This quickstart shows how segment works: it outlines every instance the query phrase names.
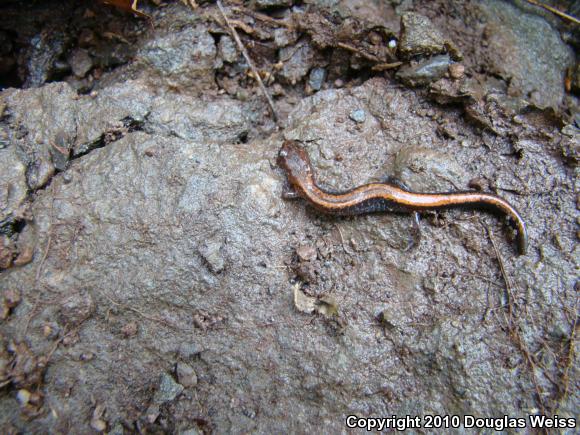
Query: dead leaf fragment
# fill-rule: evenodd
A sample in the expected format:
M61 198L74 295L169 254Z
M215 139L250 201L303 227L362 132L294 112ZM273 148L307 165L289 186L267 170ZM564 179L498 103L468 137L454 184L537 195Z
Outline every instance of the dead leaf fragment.
M107 427L107 422L104 420L102 418L105 412L105 408L104 405L97 405L94 410L91 420L90 424L93 429L99 432L104 432Z
M338 315L338 304L332 296L327 295L321 297L317 302L316 308L319 313L327 317L335 316Z
M149 18L148 15L138 10L137 0L101 0L103 4L109 5L122 10L133 13L141 17Z
M317 253L316 249L314 246L310 245L302 245L296 249L296 252L299 258L303 261L311 261L316 259Z
M300 311L305 313L310 314L314 312L316 308L316 298L309 296L302 292L300 288L300 284L296 283L294 287L294 304L296 308Z
M313 297L306 294L300 289L300 285L298 282L294 287L294 306L300 311L308 314L317 313L321 314L326 317L338 316L338 305L332 296L323 296L319 298Z

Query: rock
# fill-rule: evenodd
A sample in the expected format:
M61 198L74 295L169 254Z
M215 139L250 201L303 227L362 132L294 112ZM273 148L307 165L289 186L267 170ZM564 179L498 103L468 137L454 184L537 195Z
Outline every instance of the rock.
M316 54L315 50L307 42L303 42L298 48L294 46L287 47L280 50L279 57L280 61L283 62L282 68L278 74L283 81L291 84L295 84L304 78L308 73L312 67Z
M95 310L95 304L93 299L88 290L82 290L66 297L60 302L59 319L62 325L78 326L81 324L93 315Z
M148 116L149 126L150 131L168 135L173 135L187 140L202 141L236 142L239 138L247 134L250 128L250 121L244 103L226 98L220 98L213 101L207 101L203 102L198 99L187 96L176 96L172 98L163 99L157 103Z
M439 54L446 51L446 40L439 31L428 18L420 14L412 12L406 12L401 18L401 33L399 41L399 52L402 57L406 59L419 55L426 55Z
M449 73L451 78L457 80L463 78L465 71L465 66L459 63L452 63L449 67Z
M121 423L116 423L111 429L111 430L107 432L107 435L124 435L124 431L123 426Z
M184 389L184 387L176 382L175 381L172 376L166 373L163 373L160 378L159 386L153 398L153 403L157 405L161 405L167 402L174 400Z
M91 428L99 432L104 432L107 427L107 422L102 418L105 412L105 405L97 405L94 410L91 419L90 424Z
M448 70L451 61L448 55L438 55L423 61L415 65L406 65L399 69L395 76L406 85L413 87L420 86L424 86L436 81L443 77Z
M464 170L452 156L444 153L418 146L409 146L402 149L397 155L395 162L395 176L406 184L412 190L420 192L447 191L456 190L456 186L466 185L468 180Z
M292 6L293 2L293 0L253 0L253 2L258 9L264 9L275 8L288 7Z
M15 253L14 247L9 238L3 235L0 235L0 270L11 268L12 264Z
M295 31L285 27L279 27L274 30L274 42L277 47L281 48L295 43L297 39L297 36Z
M225 267L225 262L223 257L221 253L222 245L220 241L213 240L209 240L201 247L199 252L207 263L211 271L216 274L222 272Z
M16 307L20 302L21 298L19 290L15 289L9 289L5 291L4 292L3 296L4 300L4 303L7 307L11 309Z
M67 167L70 156L70 151L73 145L74 140L68 137L65 133L61 132L57 132L55 138L55 142L50 144L49 150L52 160L52 162L55 168L60 171L64 171Z
M149 424L153 424L157 419L159 416L161 412L160 407L158 404L151 404L148 408L145 414L146 418L149 423Z
M16 152L16 147L12 146L7 148L0 148L0 198L3 198L0 202L0 228L6 228L14 223L18 215L17 211L25 204L28 190L26 180L26 167L19 158Z
M28 390L24 389L20 389L17 394L17 399L21 406L27 406L30 400L31 394Z
M43 187L53 175L55 170L50 151L51 144L57 144L57 134L63 134L69 137L74 137L76 130L75 92L66 83L52 83L37 89L27 89L21 90L11 89L3 93L4 101L12 113L10 127L7 132L9 139L13 146L0 152L17 153L19 161L26 167L26 179L28 187L33 190ZM13 180L19 165L15 165L7 173ZM9 157L10 161L15 162Z
M187 26L180 30L163 30L144 45L138 52L137 59L147 63L158 76L160 81L169 86L186 89L190 88L199 90L205 88L215 88L214 69L220 66L221 59L217 55L217 48L212 37L205 26L201 24L197 26Z
M567 68L573 65L574 57L572 49L563 42L559 32L544 19L534 14L524 13L514 5L497 0L490 0L480 4L488 21L483 37L487 44L485 63L491 74L497 74L509 84L509 93L528 97L532 102L541 107L551 106L556 107L562 102L565 94L562 84Z
M72 53L69 61L73 72L78 78L82 78L92 69L93 65L92 59L87 50L83 49L75 49Z
M320 90L326 78L327 73L325 68L314 68L310 71L308 83L311 88L316 91Z
M193 343L183 343L179 346L179 350L178 352L181 358L182 358L186 359L191 358L197 355L201 352L201 350L198 346Z
M189 365L183 362L179 362L176 367L177 378L180 384L187 388L193 387L197 385L198 379L195 370Z
M238 51L234 41L228 35L223 35L219 41L218 48L219 54L223 61L230 63L235 62L238 58Z
M50 79L53 74L53 68L58 58L65 52L68 38L64 31L64 27L60 28L51 28L47 26L31 38L25 59L29 59L26 65L26 79L23 87L29 88L38 87L43 85Z
M25 246L20 249L18 254L16 258L13 263L14 265L18 267L23 266L31 262L33 258L34 254L34 248L31 246Z
M301 261L311 261L316 259L317 255L317 251L315 247L311 245L307 244L309 245L303 245L296 249L296 252Z
M121 332L125 338L130 338L136 335L137 335L138 329L138 325L134 322L130 322L126 324L121 328Z
M366 118L366 114L364 110L362 109L356 109L352 111L351 111L349 115L350 118L354 121L358 123L364 123L364 122Z

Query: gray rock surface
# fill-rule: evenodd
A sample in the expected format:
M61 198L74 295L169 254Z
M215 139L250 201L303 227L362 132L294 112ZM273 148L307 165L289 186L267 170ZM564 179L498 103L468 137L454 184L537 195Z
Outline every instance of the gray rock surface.
M293 108L277 130L269 129L248 85L244 103L225 93L216 96L214 74L223 57L198 13L176 4L160 10L165 26L144 32L135 65L106 76L91 95L79 95L63 82L0 93L0 193L2 222L24 220L16 241L33 249L32 262L2 271L0 282L4 304L8 289L21 298L1 322L0 373L5 384L0 395L0 425L20 431L79 432L107 428L112 432L224 433L343 432L346 415L370 416L451 414L526 416L539 406L535 392L541 388L545 405L558 404L559 416L575 416L580 402L577 389L579 353L566 353L575 318L578 257L573 125L562 135L554 115L525 104L513 107L498 93L467 96L480 118L493 128L479 128L462 111L463 94L450 97L457 106L440 105L426 92L409 89L389 77L377 77L340 89L321 90L308 98L292 87L276 101ZM281 200L285 176L275 163L283 139L301 140L310 155L320 184L331 189L346 189L393 175L417 191L466 190L474 179L514 203L529 224L530 254L517 257L510 231L501 219L481 211L451 210L423 215L420 240L413 246L414 226L409 214L388 214L343 218L321 216L301 201ZM287 83L304 79L316 62L309 52L287 72ZM28 397L25 409L18 401L17 391L42 392L40 412ZM557 399L565 365L570 382L567 398ZM70 150L70 159L58 161L53 145ZM522 346L532 351L536 367L531 367ZM297 307L296 294L313 306ZM501 254L505 276L497 263Z
M292 84L295 84L308 74L312 66L316 56L316 54L314 50L308 42L304 41L301 44L299 41L299 47L289 47L280 49L279 57L283 64L282 68L279 74L282 80Z
M219 54L223 61L232 63L238 59L238 50L233 39L225 35L220 38L218 46Z
M513 93L517 93L541 106L557 106L561 103L564 96L564 89L561 85L565 76L567 68L573 65L573 52L562 40L558 32L553 29L548 22L538 16L527 13L523 13L511 4L496 0L481 4L489 21L486 27L484 36L491 52L489 59L494 72L505 78L508 82Z
M93 63L91 58L87 50L83 49L75 49L71 55L70 64L73 72L77 77L81 78L85 76L88 71L93 67Z
M0 227L3 227L16 219L18 212L24 205L27 197L28 189L26 182L26 167L18 158L15 147L0 149Z
M399 44L399 50L402 55L407 58L419 55L429 55L443 53L446 49L446 41L441 33L426 16L412 12L407 12L402 15L401 24L401 34Z
M154 404L160 405L174 400L184 390L183 386L179 384L174 380L172 376L164 372L160 377L159 389L156 392L153 398Z
M321 89L324 82L326 78L327 73L324 68L314 68L310 71L308 83L312 89L317 91Z
M448 69L451 61L448 55L438 55L422 61L415 65L406 65L398 70L396 75L402 82L411 87L418 86L423 86L436 81L444 76Z
M137 60L145 63L151 67L150 75L157 78L156 83L161 82L169 87L200 90L215 87L213 70L220 66L221 60L214 40L204 25L199 24L195 26L188 26L181 29L171 28L167 30L162 30L152 35L151 39L141 47L137 55Z

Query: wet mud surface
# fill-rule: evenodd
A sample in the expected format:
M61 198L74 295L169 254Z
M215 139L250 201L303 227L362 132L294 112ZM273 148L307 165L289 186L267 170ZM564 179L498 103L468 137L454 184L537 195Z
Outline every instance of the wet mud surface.
M578 313L578 166L577 33L568 23L527 4L498 1L295 2L262 0L251 3L226 3L223 8L256 68L250 68L216 3L138 2L142 17L96 2L36 2L26 11L18 1L0 2L0 354L0 425L6 432L211 433L346 431L345 417L441 414L526 417L533 414L579 417L577 325ZM529 227L528 255L518 256L514 232L502 217L484 211L458 209L421 213L418 234L411 215L400 213L335 218L319 214L301 200L282 200L286 177L275 161L283 140L297 140L309 151L320 185L339 191L392 175L416 192L440 192L475 189L502 195L518 209ZM254 77L257 70L272 99L276 120Z

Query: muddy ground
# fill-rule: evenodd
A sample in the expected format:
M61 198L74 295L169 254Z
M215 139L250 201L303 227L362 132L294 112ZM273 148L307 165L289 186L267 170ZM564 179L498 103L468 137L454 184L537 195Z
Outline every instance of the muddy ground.
M378 417L433 414L526 417L532 413L578 418L580 406L577 343L578 295L578 111L579 71L575 59L579 28L528 2L478 1L327 1L259 0L224 4L224 11L256 69L250 68L215 2L139 2L140 16L93 1L0 1L0 286L2 290L0 361L0 424L4 432L113 433L311 432L321 428L345 433L346 415ZM472 209L422 213L419 237L408 214L388 214L343 218L321 216L301 202L281 199L286 176L276 165L277 151L285 138L299 140L310 153L321 185L340 190L393 175L416 192L480 189L503 196L521 212L529 228L529 253L517 255L513 232L501 217ZM257 70L272 101L272 108L254 79ZM577 14L572 4L551 3Z

